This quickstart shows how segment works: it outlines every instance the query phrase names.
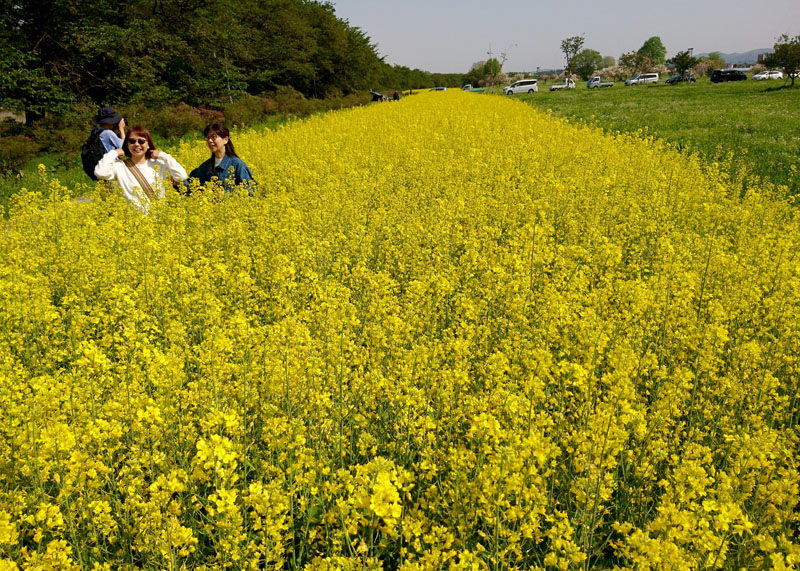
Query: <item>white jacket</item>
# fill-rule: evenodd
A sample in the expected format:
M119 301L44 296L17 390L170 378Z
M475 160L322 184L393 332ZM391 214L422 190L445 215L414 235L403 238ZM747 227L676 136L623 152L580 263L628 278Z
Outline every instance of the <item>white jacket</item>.
M134 176L122 160L117 161L119 152L115 149L105 154L95 167L95 175L100 179L116 181L121 193L129 203L139 208L144 212L148 212L150 201ZM173 158L168 154L159 150L158 159L147 159L144 164L137 165L139 170L152 188L156 197L161 198L165 196L165 186L171 184L171 178L181 182L187 178L187 174L184 168Z

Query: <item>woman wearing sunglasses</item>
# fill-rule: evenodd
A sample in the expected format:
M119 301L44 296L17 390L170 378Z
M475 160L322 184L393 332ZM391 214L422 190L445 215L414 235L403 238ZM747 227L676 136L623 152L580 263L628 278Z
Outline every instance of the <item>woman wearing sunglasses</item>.
M114 149L105 154L95 169L95 175L100 179L115 180L121 192L129 203L147 213L151 202L165 196L165 187L173 181L179 182L188 178L185 170L171 155L156 149L149 131L142 126L135 126L128 130L121 149Z
M242 185L252 197L254 184L252 172L246 164L239 158L234 149L230 136L229 130L222 123L215 123L207 126L204 130L205 141L212 154L210 158L190 173L189 178L186 182L187 190L191 190L191 181L196 178L202 186L214 179L218 180L226 192L231 192L235 186Z

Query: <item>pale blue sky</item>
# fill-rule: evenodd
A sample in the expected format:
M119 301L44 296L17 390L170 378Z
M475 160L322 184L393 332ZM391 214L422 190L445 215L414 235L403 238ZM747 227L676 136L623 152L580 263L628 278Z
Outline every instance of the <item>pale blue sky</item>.
M365 31L387 62L433 72L467 72L473 62L487 59L490 48L496 58L504 51L509 55L504 69L508 71L532 71L563 66L564 62L560 47L561 39L584 34L586 47L617 58L624 52L636 50L651 36L660 36L670 57L682 49L693 48L695 54L716 51L731 53L772 47L777 37L784 33L794 36L800 34L800 0L664 0L656 2L649 0L494 0L333 0L337 15Z

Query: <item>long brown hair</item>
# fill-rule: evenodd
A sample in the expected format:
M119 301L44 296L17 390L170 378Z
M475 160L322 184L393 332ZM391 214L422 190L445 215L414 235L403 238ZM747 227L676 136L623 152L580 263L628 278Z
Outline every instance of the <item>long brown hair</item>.
M226 155L233 157L238 157L235 151L230 135L229 131L225 125L221 123L213 123L206 127L203 132L204 138L208 137L209 133L213 132L221 138L227 138L228 140L225 146Z

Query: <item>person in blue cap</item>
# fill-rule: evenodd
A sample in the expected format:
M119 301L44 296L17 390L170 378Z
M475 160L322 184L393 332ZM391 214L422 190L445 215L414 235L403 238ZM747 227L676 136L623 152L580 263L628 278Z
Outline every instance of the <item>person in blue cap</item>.
M122 148L126 133L126 124L124 118L120 115L111 107L101 107L92 120L99 126L94 129L101 129L99 136L101 142L106 153L112 150ZM114 132L117 128L119 131L119 136Z

